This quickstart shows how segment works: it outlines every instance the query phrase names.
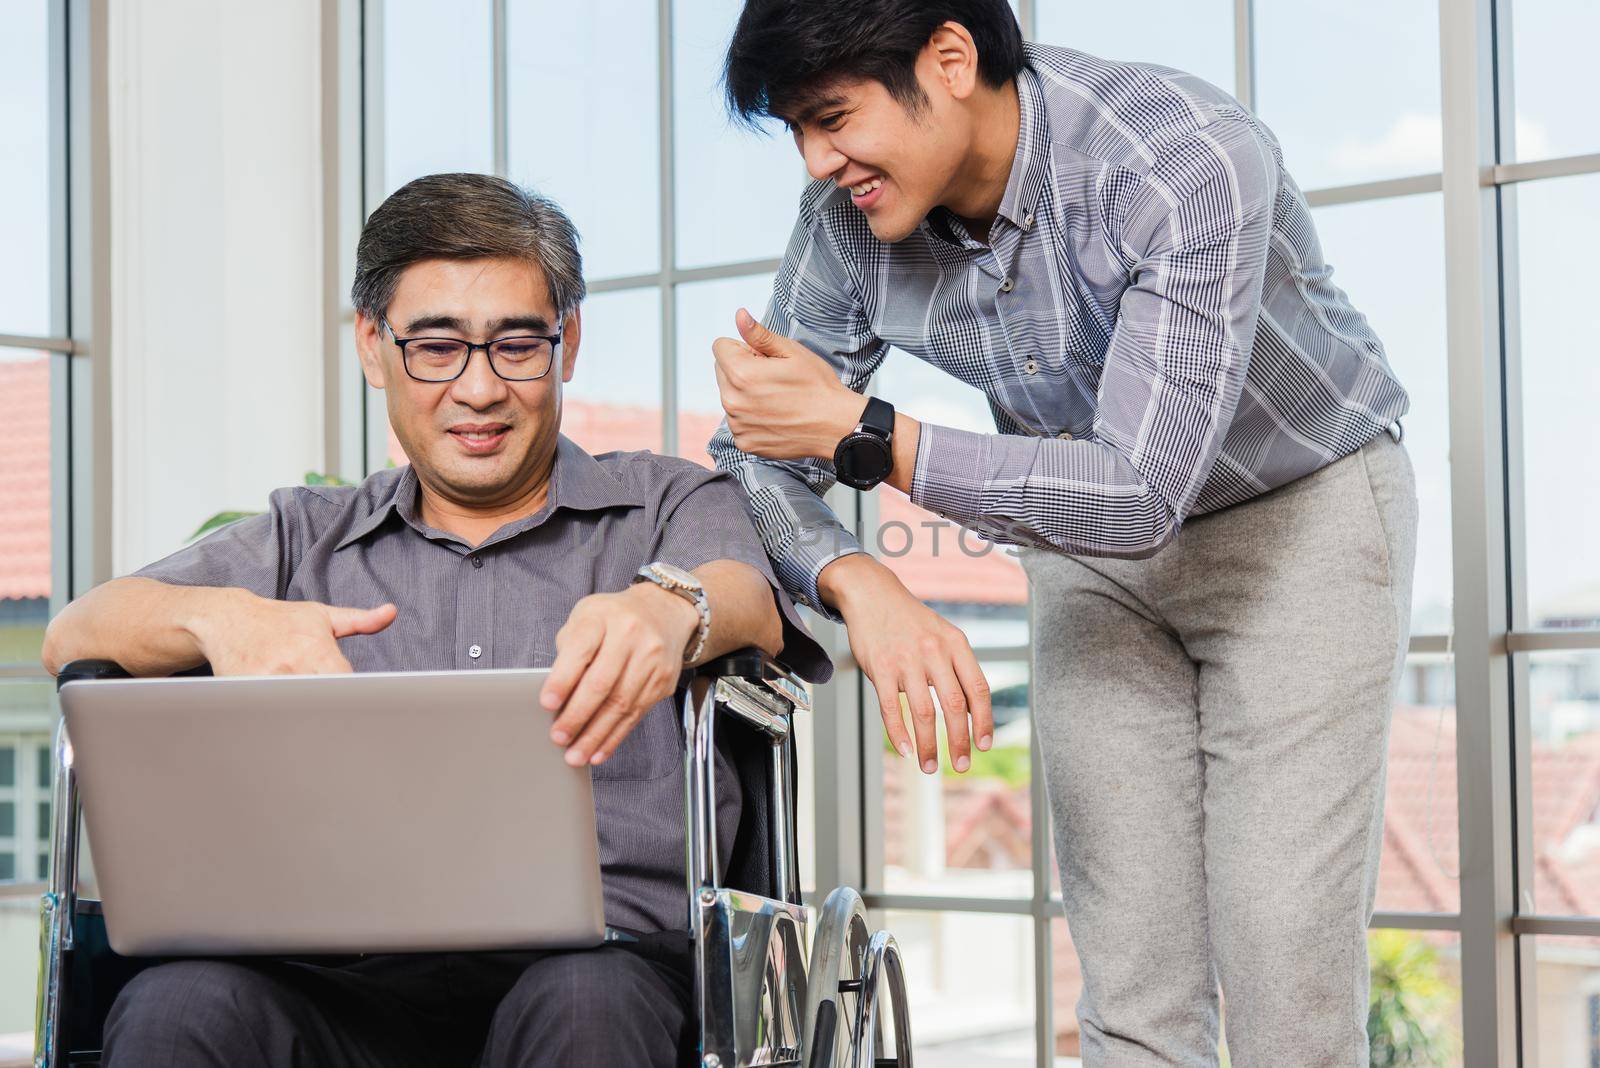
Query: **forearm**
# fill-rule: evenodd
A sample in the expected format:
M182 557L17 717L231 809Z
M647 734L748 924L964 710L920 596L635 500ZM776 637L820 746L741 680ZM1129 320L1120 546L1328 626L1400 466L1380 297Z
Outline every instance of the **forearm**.
M760 572L746 563L734 560L717 560L695 569L694 573L704 586L711 613L711 625L705 646L695 663L705 662L732 651L754 645L773 657L782 650L782 623L772 586Z
M240 589L174 586L146 578L126 577L104 583L67 605L48 626L40 659L53 676L66 664L76 659L101 658L114 660L134 675L164 675L199 665L206 659L192 629L197 621L250 594Z

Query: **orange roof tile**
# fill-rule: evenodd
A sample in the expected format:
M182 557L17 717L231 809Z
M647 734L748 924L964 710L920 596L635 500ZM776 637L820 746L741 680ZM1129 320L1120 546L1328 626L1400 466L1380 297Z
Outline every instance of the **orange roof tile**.
M50 594L51 489L50 482L50 372L48 356L41 354L37 357L17 360L0 357L0 518L0 599L47 598Z

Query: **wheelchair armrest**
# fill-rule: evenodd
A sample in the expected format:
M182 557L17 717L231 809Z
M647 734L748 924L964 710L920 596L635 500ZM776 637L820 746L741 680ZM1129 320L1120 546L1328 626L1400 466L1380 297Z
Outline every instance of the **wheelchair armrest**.
M118 663L108 659L85 658L71 661L62 667L56 679L57 689L69 682L78 681L95 681L132 678L131 673ZM213 673L208 662L173 673L173 677L209 676Z
M742 680L758 688L774 692L796 711L809 710L811 706L809 693L801 679L778 660L756 647L746 647L706 662L693 671L696 676L712 680Z
M62 667L56 678L57 689L69 682L130 678L131 674L115 661L107 659L80 659L71 661Z

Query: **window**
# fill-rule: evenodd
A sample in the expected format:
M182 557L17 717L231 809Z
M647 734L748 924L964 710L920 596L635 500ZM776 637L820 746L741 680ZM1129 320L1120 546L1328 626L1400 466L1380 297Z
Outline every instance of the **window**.
M1132 19L1118 6L1078 3L1067 0L1036 0L1038 42L1065 47L1110 59L1157 64L1197 76L1226 91L1236 92L1235 49L1232 0L1159 0L1141 5L1139 18Z
M1600 38L1600 7L1589 0L1514 0L1510 12L1515 111L1514 134L1507 156L1522 161L1600 152L1600 127L1587 103L1591 96L1581 78L1591 59L1590 44Z
M1279 138L1291 174L1303 190L1437 172L1441 164L1440 78L1438 59L1439 17L1435 0L1395 5L1379 0L1356 0L1335 5L1309 5L1293 0L1258 0L1253 6L1255 25L1256 110Z
M1594 414L1600 403L1600 361L1595 358L1592 318L1586 310L1600 283L1600 267L1582 251L1600 240L1600 174L1524 183L1507 194L1515 203L1523 413L1522 476L1526 501L1527 622L1531 627L1600 627L1600 555L1594 551L1594 532L1600 528L1600 497L1583 489L1575 473L1600 471L1600 435L1594 431Z
M1600 277L1579 250L1599 246L1600 159L1567 160L1557 176L1537 171L1538 161L1600 152L1600 135L1581 85L1597 12L1584 0L1472 0L1464 5L1356 3L1315 8L1288 0L1160 0L1134 9L1035 0L1015 5L1032 39L1189 72L1234 93L1277 133L1294 179L1307 193L1333 279L1373 323L1412 401L1404 436L1417 476L1421 520L1409 649L1391 726L1385 834L1370 955L1376 999L1370 1024L1376 1056L1488 1068L1493 1042L1470 1048L1467 1036L1525 1010L1538 1065L1600 1064L1600 915L1588 888L1600 884L1600 785L1584 779L1600 730L1600 565L1584 537L1600 525L1586 477L1600 467L1592 414L1600 398L1586 309ZM807 176L787 136L737 129L724 116L716 69L740 7L738 0L607 0L590 6L508 0L499 40L492 0L473 0L442 23L415 0L370 3L382 10L383 127L366 135L382 191L427 170L496 168L555 197L578 222L592 289L577 372L566 389L565 432L588 449L655 448L709 463L704 445L721 417L709 348L741 305L762 313ZM827 763L801 779L804 868L860 884L911 961L918 1053L967 1065L1040 1063L1038 1052L1076 1057L1080 970L1060 908L1043 791L1031 756L1026 579L1010 553L960 536L892 491L834 495L884 562L970 637L996 694L997 744L967 776L918 774L885 747L874 694L851 669L819 692L818 743ZM1482 244L1466 243L1441 191L1444 130L1468 125L1499 89L1506 127L1498 131L1498 211ZM919 418L983 432L993 425L981 396L902 353L890 352L873 388ZM1510 543L1511 574L1487 585L1491 607L1503 593L1512 616L1509 687L1456 686L1485 667L1481 652L1462 654L1457 635L1506 629L1491 619L1467 618L1496 559L1451 527L1462 515ZM1494 851L1527 859L1533 882L1496 907L1514 933L1461 914L1461 847L1522 827L1534 835ZM1452 412L1481 352L1451 349L1451 307L1480 293L1506 386L1505 408ZM1484 948L1511 937L1536 939L1537 974L1521 988L1495 987L1496 1011L1461 1015L1462 970L1497 976ZM1476 12L1495 17L1496 70L1462 54L1441 63L1441 24ZM1493 827L1457 798L1458 769L1482 783L1504 770L1530 789L1531 812L1504 795ZM418 100L398 68L425 55L460 73L432 99ZM1475 99L1442 99L1441 71L1475 67ZM1480 725L1515 723L1529 744L1485 747ZM1489 507L1480 489L1503 477L1506 505ZM1558 935L1535 930L1543 916L1566 924ZM1497 753L1516 751L1516 767L1495 769ZM1482 469L1490 481L1463 486L1464 472ZM506 74L500 100L493 74L497 55ZM833 828L814 817L845 808ZM1465 465L1481 431L1487 450Z

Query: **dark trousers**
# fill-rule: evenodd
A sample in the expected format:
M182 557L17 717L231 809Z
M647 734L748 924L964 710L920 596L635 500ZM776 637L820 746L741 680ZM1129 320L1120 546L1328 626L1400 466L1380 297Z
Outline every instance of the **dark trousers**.
M219 1068L289 1068L335 1066L354 1068L543 1068L547 1066L673 1066L692 1061L698 1026L689 1009L692 982L689 943L682 933L665 933L583 952L383 955L340 965L249 960L190 960L161 964L140 973L115 1000L105 1028L105 1068L215 1066Z

